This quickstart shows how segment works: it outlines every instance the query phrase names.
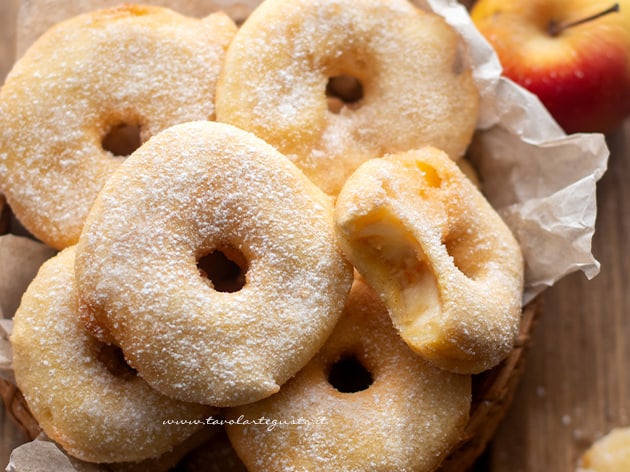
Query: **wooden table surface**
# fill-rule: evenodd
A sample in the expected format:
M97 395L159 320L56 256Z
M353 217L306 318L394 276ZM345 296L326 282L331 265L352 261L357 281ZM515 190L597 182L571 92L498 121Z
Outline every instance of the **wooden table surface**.
M630 238L630 119L618 130L607 137L611 153L609 169L598 186L598 218L592 251L602 264L601 274L589 282L581 273L570 275L544 293L542 314L536 326L524 376L510 410L495 439L482 459L479 469L492 472L573 472L580 455L590 443L614 427L630 425L630 252L626 247ZM0 0L0 83L13 62L12 41L18 0ZM0 408L0 467L4 468L11 449L24 440L4 411Z

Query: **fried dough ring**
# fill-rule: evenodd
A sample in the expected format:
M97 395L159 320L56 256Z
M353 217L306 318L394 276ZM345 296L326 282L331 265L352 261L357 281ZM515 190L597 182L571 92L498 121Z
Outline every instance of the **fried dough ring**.
M420 10L405 0L266 0L256 9L239 30L228 49L225 65L217 87L217 120L230 123L254 133L274 146L296 163L314 183L331 195L336 195L348 176L365 160L430 144L445 149L455 160L462 156L472 136L478 115L479 97L457 33L438 15ZM329 110L326 91L330 79L346 76L359 80L363 90L361 99L338 110Z
M315 186L289 160L254 135L222 123L194 122L171 127L153 138L128 158L108 181L91 210L78 246L76 269L83 317L92 331L119 344L130 364L156 389L175 398L220 406L230 406L255 401L270 395L310 360L331 332L339 316L352 281L352 268L337 245L332 219L333 211L331 199ZM234 292L219 292L198 273L197 260L217 249L245 268L245 286Z
M104 141L114 130L138 130L139 136L128 133L130 138L142 141L173 124L194 120L214 119L215 87L227 47L236 30L233 20L220 12L203 19L187 18L165 8L136 5L123 6L83 14L56 25L38 39L14 67L0 92L0 186L15 214L27 229L46 244L59 249L76 243L90 206L105 181L124 158L107 150Z
M75 247L69 247L44 264L24 295L20 306L15 314L11 339L15 377L20 391L24 394L31 412L47 435L73 456L89 462L113 462L138 461L159 456L168 451L194 433L201 426L162 424L166 420L206 418L213 411L209 407L176 401L154 391L147 383L121 363L117 362L110 349L88 334L78 316L78 303L74 275Z
M495 365L511 351L518 328L521 309L523 281L523 260L519 245L509 229L483 196L448 157L444 152L428 147L367 162L356 171L343 188L336 203L335 220L340 243L348 258L382 297L396 326L410 347L439 367L461 373L478 373Z
M442 371L420 358L406 346L392 325L386 309L372 290L359 278L353 285L343 314L333 333L322 349L308 365L281 388L279 393L260 402L231 409L227 413L227 432L237 452L250 471L285 471L341 470L345 472L375 470L384 472L413 471L433 471L459 440L467 423L471 399L471 376ZM354 358L371 374L372 384L343 385L342 392L332 385L332 369ZM265 419L258 424L245 424L247 420L259 421ZM351 368L344 374L346 379L352 376ZM295 424L281 425L292 420Z

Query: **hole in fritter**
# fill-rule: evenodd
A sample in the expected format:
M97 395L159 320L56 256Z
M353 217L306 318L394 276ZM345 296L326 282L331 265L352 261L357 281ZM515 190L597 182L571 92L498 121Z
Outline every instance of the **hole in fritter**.
M467 241L465 236L463 237L459 237L452 235L443 242L443 243L448 253L451 257L456 268L467 277L474 280L479 268L478 262L479 254L474 250L472 241Z
M363 97L363 86L360 80L355 77L350 75L343 74L336 76L330 77L326 87L326 94L328 101L328 109L333 113L339 113L342 107L347 106L356 107L358 103Z
M363 365L356 356L352 355L343 356L331 366L328 377L328 382L338 391L344 393L353 393L365 390L371 386L373 382L372 375Z
M133 124L121 123L111 128L102 141L102 145L103 149L118 157L126 157L132 154L142 144L139 125Z
M216 249L201 257L197 261L197 266L202 277L210 281L213 287L217 291L230 293L239 291L245 284L248 265L245 256L239 251L231 247L227 247L220 250Z
M97 359L115 376L126 380L130 380L136 377L137 371L127 364L123 353L121 349L114 345L102 344L97 355Z

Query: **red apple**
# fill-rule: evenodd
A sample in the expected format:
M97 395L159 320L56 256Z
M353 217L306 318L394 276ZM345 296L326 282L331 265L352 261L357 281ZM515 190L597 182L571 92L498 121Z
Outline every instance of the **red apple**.
M566 132L610 132L630 114L630 0L621 0L614 4L611 0L479 0L472 9L471 16L477 27L495 49L503 67L505 75L537 95Z

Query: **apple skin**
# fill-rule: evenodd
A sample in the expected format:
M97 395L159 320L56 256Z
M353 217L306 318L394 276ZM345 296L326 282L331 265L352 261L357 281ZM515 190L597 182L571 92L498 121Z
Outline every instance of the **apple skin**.
M550 25L575 21L605 10L615 2L608 0L480 0L472 7L471 16L478 29L495 49L503 67L503 74L537 95L565 132L612 132L630 113L630 0L618 1L619 10L588 22L567 28L555 36L550 33Z

